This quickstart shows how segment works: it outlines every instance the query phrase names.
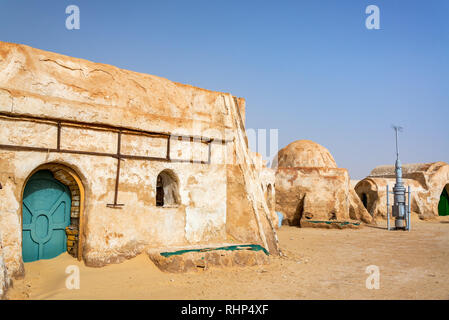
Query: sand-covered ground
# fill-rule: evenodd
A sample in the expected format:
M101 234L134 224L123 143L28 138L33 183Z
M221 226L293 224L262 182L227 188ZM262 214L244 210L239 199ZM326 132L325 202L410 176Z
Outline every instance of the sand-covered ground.
M15 281L8 294L10 299L449 299L449 217L442 217L427 223L414 218L411 232L397 231L385 231L385 222L380 222L377 227L366 227L356 230L314 229L283 226L277 233L285 256L281 258L272 257L269 265L250 267L215 268L203 271L175 274L161 272L144 254L122 263L101 268L88 268L65 253L52 260L44 260L25 264L26 275L24 279ZM77 265L80 269L80 289L68 290L65 285L68 276L65 272L68 265ZM377 265L380 271L380 289L366 289L366 281L368 275L365 271L368 265Z

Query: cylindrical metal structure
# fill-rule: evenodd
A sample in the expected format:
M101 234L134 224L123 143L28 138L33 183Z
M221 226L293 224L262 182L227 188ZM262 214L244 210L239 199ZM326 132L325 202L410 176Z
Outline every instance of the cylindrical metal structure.
M402 131L402 127L396 126L392 126L396 134L396 155L395 170L396 182L393 188L394 202L392 208L392 215L395 219L395 229L399 229L406 230L409 228L409 207L406 203L406 189L403 183L402 178L402 166L399 157L398 136L398 132ZM387 206L389 206L389 200L387 200Z
M387 183L386 189L387 205L387 228L389 232L390 229L390 220L389 205L390 207L389 202L389 186Z
M407 229L406 222L407 214L406 205L406 201L405 196L406 190L403 184L402 179L402 170L401 163L398 158L395 165L396 179L396 183L393 189L394 196L393 215L395 218L395 225L396 229Z

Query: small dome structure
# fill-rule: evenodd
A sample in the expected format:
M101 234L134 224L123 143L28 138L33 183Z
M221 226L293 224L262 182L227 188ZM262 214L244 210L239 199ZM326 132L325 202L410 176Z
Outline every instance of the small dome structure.
M316 167L337 168L337 165L334 159L328 150L324 147L310 140L298 140L291 143L279 151L277 155L274 159L272 167L286 168L305 167Z
M273 162L272 168L276 169L275 178L275 188L276 200L275 211L283 214L283 224L295 225L303 227L323 227L328 228L339 227L357 227L356 221L368 223L372 222L372 217L366 209L350 184L349 172L343 168L338 168L334 158L326 148L310 140L298 140L291 143L279 151ZM341 222L352 222L343 226Z

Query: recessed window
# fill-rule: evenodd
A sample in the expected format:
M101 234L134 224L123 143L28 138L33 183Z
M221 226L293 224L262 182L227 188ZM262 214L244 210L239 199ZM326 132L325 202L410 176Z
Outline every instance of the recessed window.
M156 191L156 206L163 207L168 207L175 206L179 205L180 201L178 185L178 180L176 176L173 171L169 170L164 170L157 176Z

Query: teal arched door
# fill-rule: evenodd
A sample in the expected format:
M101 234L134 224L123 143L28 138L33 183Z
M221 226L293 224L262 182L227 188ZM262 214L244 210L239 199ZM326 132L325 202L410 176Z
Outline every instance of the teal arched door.
M67 250L67 242L65 229L70 223L70 218L71 198L69 188L54 178L52 172L44 169L34 174L28 181L24 190L22 207L23 217L23 235L22 250L24 262L29 262L41 259L49 259L57 256Z
M438 207L438 211L440 216L444 216L449 215L449 196L447 190L447 188L444 188L442 194L441 194L439 203Z

